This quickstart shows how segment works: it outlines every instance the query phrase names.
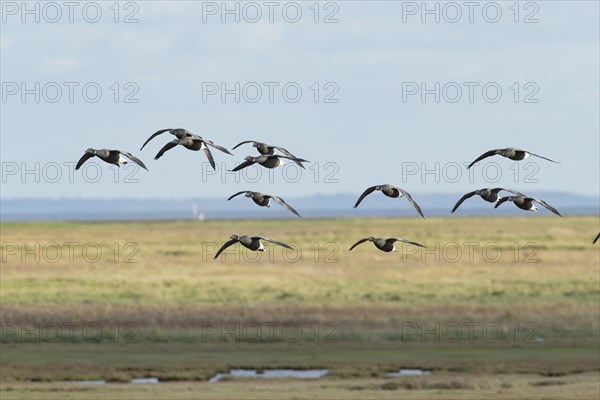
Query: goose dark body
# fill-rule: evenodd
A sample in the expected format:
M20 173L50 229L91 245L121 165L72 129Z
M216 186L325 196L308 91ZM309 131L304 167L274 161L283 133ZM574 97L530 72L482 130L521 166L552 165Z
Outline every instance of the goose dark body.
M265 143L251 140L241 142L232 148L232 151L243 144L252 143L252 146L256 148L258 152L262 155L275 155L275 150L279 151L284 155L290 157L291 160L301 167L305 168L299 159L285 148L279 146L271 145Z
M370 194L375 191L380 191L388 197L392 198L396 198L404 196L416 210L422 218L425 218L423 213L419 205L414 201L409 193L402 189L393 185L389 184L384 184L382 185L378 185L372 186L366 189L361 195L355 204L353 208L357 208L362 201L366 197Z
M519 208L524 210L533 212L537 212L537 208L534 203L538 203L553 213L561 217L562 217L558 210L551 206L543 200L535 198L522 195L516 196L509 196L501 198L496 204L494 208L498 208L502 204L508 201L512 202Z
M292 247L285 243L274 240L266 237L256 236L240 236L233 234L235 235L231 235L230 240L223 244L214 257L215 260L225 249L238 242L243 246L253 251L264 251L264 247L260 240L263 240L289 249L293 249Z
M268 195L264 195L256 192L251 192L253 193L246 193L245 197L250 197L254 202L256 204L260 206L266 207L270 207L270 197L272 197Z
M396 252L395 243L398 241L405 243L414 245L420 247L427 247L423 245L415 242L400 238L375 238L371 236L369 237L363 238L358 241L350 247L349 252L357 246L367 241L371 241L379 250L386 252Z
M519 161L524 159L530 156L538 157L554 163L558 163L558 162L542 156L533 153L528 151L512 147L507 148L490 150L480 156L471 163L466 169L470 169L475 163L484 159L495 155L499 155L512 160Z
M247 167L256 163L266 168L271 169L275 168L283 164L282 159L289 159L295 162L309 162L309 161L302 159L285 156L276 154L274 155L263 155L256 157L249 156L245 157L245 161L243 162L232 170L229 172L236 172Z
M88 148L82 157L81 157L76 165L75 170L77 170L88 160L93 157L97 157L106 162L107 163L119 166L119 168L121 164L127 164L127 161L121 156L124 156L138 165L143 168L147 170L147 168L141 160L134 156L130 153L123 151L119 150L99 149Z
M173 134L176 138L162 147L153 159L157 160L162 157L164 153L173 148L180 145L190 150L195 151L202 150L206 156L212 168L216 170L216 164L208 146L210 146L227 154L232 155L227 149L221 146L217 145L213 142L200 136L193 134L185 129L181 128L173 129L169 128L160 130L151 135L142 146L140 150L143 149L150 140L159 135L166 132Z
M273 155L275 150L278 150L285 155L296 158L296 157L286 149L280 146L270 145L265 143L251 140L241 142L232 148L233 151L238 147L244 144L251 143L253 147L255 147L260 154L265 155Z
M454 213L463 202L468 199L474 196L474 195L478 195L484 200L491 203L497 202L500 197L498 193L501 191L507 191L516 195L522 195L522 193L515 191L511 189L497 188L485 188L477 190L465 194L456 204L450 213Z
M163 133L168 132L173 135L178 139L182 139L186 137L193 136L195 135L185 129L181 128L166 128L168 129L163 129L159 130L150 136L145 142L140 149L141 150L154 138L159 135Z
M280 197L251 191L241 191L234 194L227 199L228 201L239 195L243 194L247 197L251 198L255 204L264 207L270 207L270 200L272 199L279 204L291 212L300 217L300 214Z

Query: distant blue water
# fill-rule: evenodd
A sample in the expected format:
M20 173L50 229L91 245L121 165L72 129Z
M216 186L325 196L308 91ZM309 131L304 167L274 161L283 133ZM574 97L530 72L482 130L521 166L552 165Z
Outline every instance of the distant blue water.
M78 221L139 220L189 220L196 219L190 210L173 210L165 211L153 210L132 212L130 211L124 212L116 210L91 211L46 211L40 210L36 212L18 212L0 213L0 220L4 222L19 221L54 221L69 220ZM409 217L420 218L416 213L409 210L387 209L365 209L358 212L352 209L348 210L340 209L311 209L303 212L299 210L304 218L338 218L361 217ZM268 210L263 210L257 207L257 211L239 210L214 210L204 212L204 220L245 219L300 219L287 212ZM426 217L452 216L458 218L466 216L490 216L527 215L533 217L552 214L544 210L537 213L532 213L516 209L495 209L466 209L452 214L446 209L432 209L424 210ZM574 215L595 215L599 212L591 207L586 208L571 208L562 209L561 213L565 216Z
M229 201L219 198L210 198L199 200L187 199L5 199L0 198L0 220L4 222L15 221L90 220L183 220L196 219L198 209L206 220L225 219L297 219L299 218L274 202L270 207L259 207L249 199L242 198ZM370 195L357 209L352 208L357 198L355 194L341 194L337 195L316 195L310 197L285 199L305 218L382 217L407 217L420 218L414 208L404 199L390 199L381 195ZM497 209L478 198L469 199L453 214L449 213L461 194L437 194L427 193L412 196L419 203L426 217L443 216L474 216L527 215L532 217L553 214L541 207L538 213L525 212L508 202ZM598 197L549 192L540 196L564 215L600 215L600 206Z

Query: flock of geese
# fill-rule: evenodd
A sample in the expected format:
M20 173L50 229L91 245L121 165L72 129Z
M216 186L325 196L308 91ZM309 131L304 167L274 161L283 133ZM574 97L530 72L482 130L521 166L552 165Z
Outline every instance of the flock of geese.
M494 209L506 202L513 202L518 208L528 211L537 212L535 202L562 218L559 211L541 199L528 196L515 190L502 188L484 188L464 194L450 212L454 213L465 200L477 195L487 202L495 203ZM173 140L167 143L159 150L154 159L158 160L168 151L179 145L193 151L202 150L214 170L216 170L216 165L209 146L229 155L233 155L229 150L209 140L181 128L169 128L156 131L143 144L140 151L154 138L166 132L176 136ZM251 143L260 155L255 157L248 156L230 172L236 172L254 164L258 164L265 168L273 169L284 164L284 159L290 160L305 169L303 163L310 162L295 156L285 148L250 140L241 142L231 149L234 150L242 145ZM138 158L126 151L88 148L76 165L76 171L90 158L97 157L107 163L117 165L128 164L128 159L148 171L146 165ZM376 191L380 191L386 196L392 198L405 197L423 219L425 218L422 209L406 190L390 184L382 184L369 187L360 195L354 206L356 209L366 197ZM234 234L219 249L214 257L215 260L225 249L237 243L253 251L264 251L263 240L292 250L288 244L261 236L239 236ZM252 191L241 191L229 196L228 201L242 194L260 207L269 207L272 200L285 208L296 216L301 217L297 211L278 196ZM558 162L519 148L509 148L489 150L476 159L466 168L470 168L476 163L486 158L497 155L517 161L533 156L555 163ZM421 247L427 247L422 244L401 238L376 238L371 236L360 239L349 248L349 252L362 243L369 241L378 249L385 252L396 252L395 243L400 242ZM511 196L499 197L500 191L511 192ZM599 232L592 243L595 244L600 238Z

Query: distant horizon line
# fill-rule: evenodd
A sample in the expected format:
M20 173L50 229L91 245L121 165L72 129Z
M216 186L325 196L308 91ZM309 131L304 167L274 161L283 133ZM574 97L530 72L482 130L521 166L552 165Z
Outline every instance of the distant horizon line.
M222 197L218 195L212 195L208 196L193 196L171 197L135 197L131 196L121 197L105 197L101 196L89 197L75 196L53 197L40 197L20 196L10 197L0 196L0 201L17 200L51 200L49 201L59 200L147 200L177 201L205 199L221 199ZM325 197L351 195L355 195L359 196L362 192L362 191L352 192L348 191L332 193L315 193L307 195L291 195L290 198L300 198ZM596 197L600 199L600 192L593 194L552 189L544 189L536 193L544 193L563 194L575 196L590 197ZM411 194L428 195L454 195L467 193L465 191L429 191L425 192L415 191L411 191ZM492 185L487 187L494 187Z

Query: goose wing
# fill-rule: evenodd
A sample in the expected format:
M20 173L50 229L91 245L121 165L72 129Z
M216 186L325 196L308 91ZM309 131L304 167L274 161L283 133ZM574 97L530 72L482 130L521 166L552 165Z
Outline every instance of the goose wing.
M486 152L473 161L467 168L468 169L469 169L476 163L488 157L498 154L499 149L494 149L496 150L490 150Z
M498 200L494 207L494 208L498 208L501 204L507 201L512 201L518 197L516 196L507 196Z
M146 170L148 170L147 168L142 161L138 158L132 155L131 153L119 150L118 150L120 154L122 154L135 163Z
M243 141L239 143L231 149L234 150L240 146L244 144L251 143L257 143L256 141L250 140L246 140L248 141Z
M553 213L561 217L562 217L558 210L551 206L543 200L535 198L526 198L536 202L544 207Z
M400 188L396 187L396 189L400 191L406 198L410 203L413 206L423 219L425 219L425 218L421 209L419 205L414 201L409 193L404 190Z
M472 192L467 193L461 197L452 210L451 213L454 213L457 209L466 199L470 198L476 194L476 191L472 191Z
M349 249L349 251L353 250L355 247L365 242L370 240L370 238L363 238L361 239L352 245Z
M524 150L522 151L524 151L532 156L533 156L544 159L545 160L555 163L559 163L559 162L534 153Z
M522 193L511 189L501 188L493 188L492 191L493 192L497 193L501 191L506 191L516 195L525 197L527 196Z
M177 146L178 144L178 139L176 139L172 141L167 143L166 145L161 148L154 158L156 160L157 160L163 156L165 152Z
M251 239L255 239L262 240L290 249L294 249L292 247L285 243L268 238L269 237L253 236L255 237L251 237Z
M216 165L213 157L208 147L204 146L202 149L202 150L206 156L213 170L216 170Z
M289 157L291 160L302 168L305 169L304 164L303 166L302 162L308 162L308 161L301 159L298 158L292 154L286 149L282 147L278 146L270 146L278 150L285 155Z
M405 243L413 245L420 247L426 248L426 246L419 243L408 240L401 238L390 238L393 239L396 241L399 241Z
M304 169L306 168L301 164L304 162L310 162L310 161L292 156L281 155L279 154L276 154L268 156L271 157L283 158L291 160L295 163L297 164Z
M254 161L249 161L247 160L242 163L234 168L231 172L236 172L251 165L255 163Z
M285 155L294 158L298 158L295 156L286 149L282 147L278 146L269 146L278 150Z
M208 145L229 155L234 155L231 153L225 148L216 144L210 140L204 139L202 140Z
M170 128L166 129L163 129L159 130L150 136L145 142L140 149L141 150L145 147L148 142L157 136L165 132L173 130Z
M372 186L367 188L360 196L355 204L353 208L357 208L359 204L363 201L363 199L374 191L376 190L377 186L376 184L376 186Z
M228 201L239 195L247 193L252 193L248 191L241 191L239 192L238 192L232 195L227 199Z
M229 241L225 242L222 246L218 251L214 257L215 260L225 249L226 249L237 242L239 241L236 239L230 239Z
M89 159L95 156L95 154L86 151L82 157L79 160L76 165L75 170L77 170Z
M299 217L301 217L299 213L282 199L282 198L275 196L271 196L273 200L291 212Z

